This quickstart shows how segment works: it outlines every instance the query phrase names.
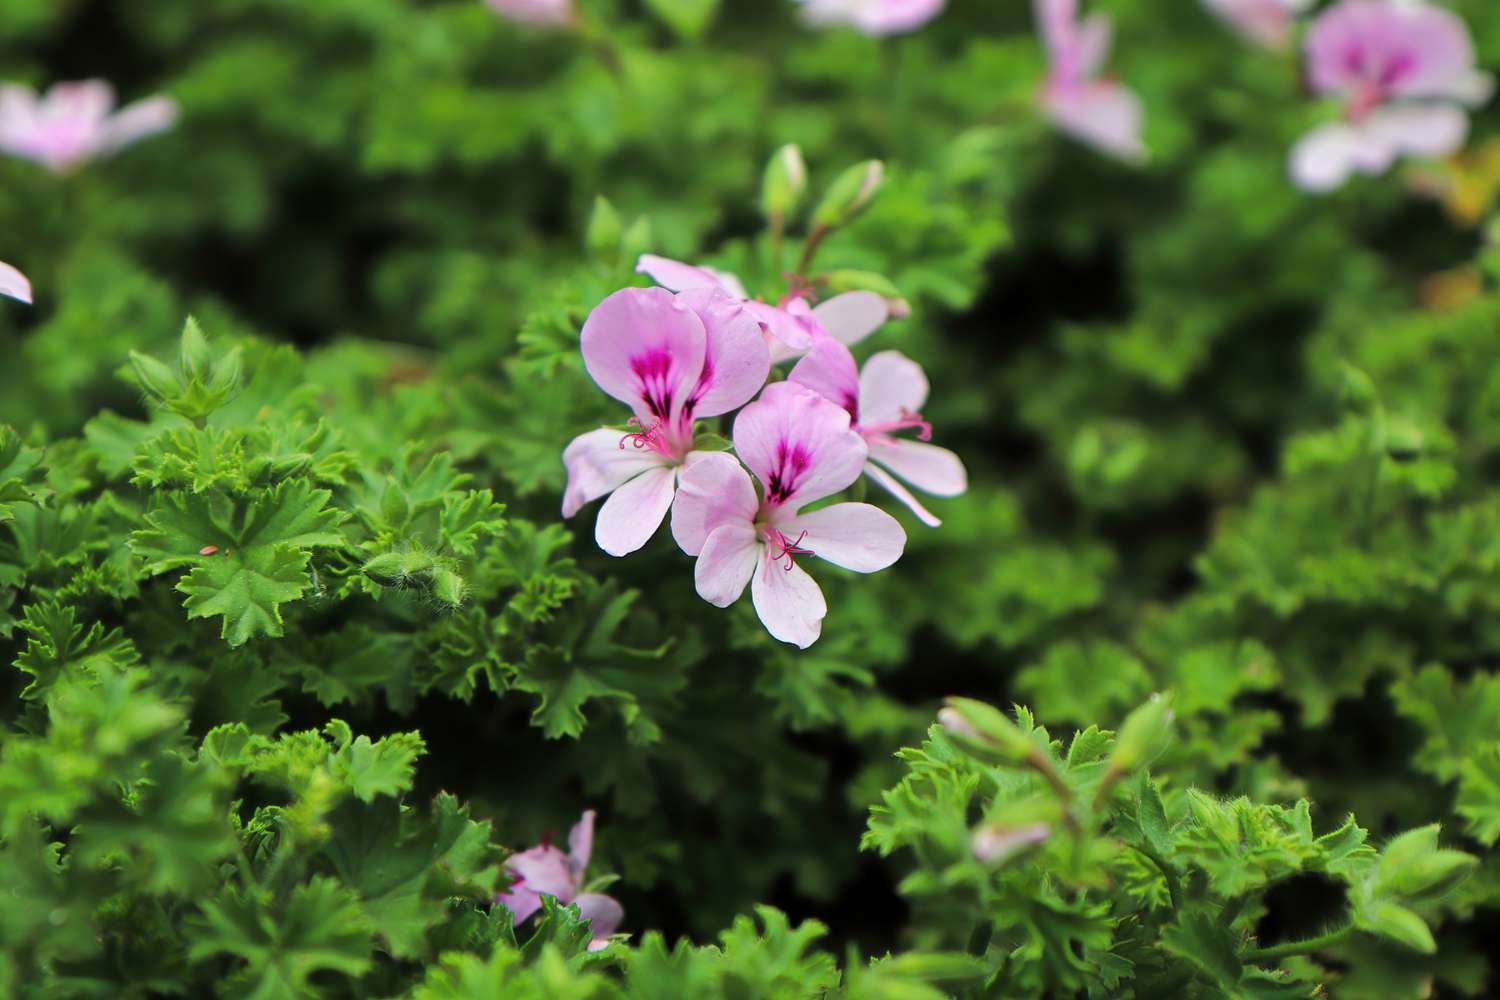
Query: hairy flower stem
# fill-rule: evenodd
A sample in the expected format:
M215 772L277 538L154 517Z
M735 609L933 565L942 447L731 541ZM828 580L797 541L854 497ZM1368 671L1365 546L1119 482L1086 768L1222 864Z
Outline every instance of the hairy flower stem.
M1247 962L1258 963L1296 955L1310 954L1332 946L1342 941L1353 933L1354 928L1351 923L1341 928L1315 937L1299 941L1293 941L1265 948L1253 949L1243 954L1242 959Z

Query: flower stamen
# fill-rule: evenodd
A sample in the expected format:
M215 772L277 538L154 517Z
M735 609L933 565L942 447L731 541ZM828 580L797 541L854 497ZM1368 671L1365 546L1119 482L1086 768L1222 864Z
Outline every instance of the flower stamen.
M912 411L903 407L896 421L859 428L867 433L890 434L903 430L915 430L917 439L926 442L932 440L932 424L923 417L921 413Z
M628 442L637 450L648 448L659 451L665 450L665 443L662 431L662 422L654 421L648 426L644 424L636 417L631 417L627 422L627 427L633 427L637 429L622 436L618 447L623 450Z
M807 533L804 529L795 540L788 540L787 536L778 530L772 529L768 541L771 545L778 546L777 550L773 551L771 561L775 562L785 558L784 571L790 572L795 564L795 556L802 555L816 555L812 550L800 546Z

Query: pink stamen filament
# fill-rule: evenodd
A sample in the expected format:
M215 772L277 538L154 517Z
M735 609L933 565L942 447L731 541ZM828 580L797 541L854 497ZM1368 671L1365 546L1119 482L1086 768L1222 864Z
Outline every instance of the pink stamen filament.
M627 422L627 426L638 428L637 430L626 434L620 440L619 447L623 450L628 442L637 450L648 448L659 451L665 451L665 444L661 421L653 422L650 426L646 426L636 417L631 417Z
M795 540L788 540L785 534L776 529L771 529L767 540L769 544L779 547L772 554L771 561L775 562L785 558L784 571L790 572L795 564L795 556L802 555L815 555L815 551L800 546L807 533L804 529Z
M812 284L805 281L802 276L794 272L787 272L782 275L788 286L788 294L781 300L783 307L792 300L800 298L810 301L816 301L816 290Z
M902 430L915 429L919 440L926 442L932 439L932 426L930 422L926 421L920 413L915 413L903 408L898 420L882 424L863 426L860 429L869 434L891 434Z

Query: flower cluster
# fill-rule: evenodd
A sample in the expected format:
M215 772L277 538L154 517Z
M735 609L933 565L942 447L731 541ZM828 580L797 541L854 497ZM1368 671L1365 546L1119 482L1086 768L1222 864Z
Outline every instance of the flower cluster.
M1290 173L1297 186L1314 193L1339 188L1352 174L1380 175L1403 157L1442 158L1459 152L1469 131L1466 109L1486 102L1493 88L1491 78L1476 69L1473 45L1467 28L1455 14L1421 0L1343 0L1323 10L1307 28L1303 47L1308 86L1315 95L1335 101L1341 118L1314 128L1299 140L1290 153ZM1310 6L1309 0L1205 0L1207 6L1248 39L1274 49L1286 49L1296 28L1296 17Z
M955 454L927 443L932 430L920 413L929 388L920 366L894 351L880 352L859 371L849 347L875 332L889 316L886 299L871 291L850 291L814 305L812 290L796 286L775 305L752 299L736 276L648 255L637 266L666 287L618 290L592 311L581 330L581 346L586 370L601 389L633 411L626 428L601 428L575 437L562 455L569 476L562 511L570 517L589 501L608 496L596 517L596 541L610 555L622 556L641 548L671 513L671 535L685 553L696 558L695 581L699 596L718 607L728 607L749 587L756 612L774 638L805 648L817 640L827 608L822 592L797 559L814 556L862 574L885 569L901 556L907 536L895 517L870 504L845 501L804 513L804 508L849 488L862 474L891 492L929 526L940 523L899 480L937 496L956 496L966 489L965 469ZM731 431L734 456L714 448L713 435L701 436L696 422L738 411ZM787 379L766 385L774 363L800 358Z
M1325 191L1341 185L1352 173L1380 174L1401 157L1443 158L1460 150L1469 130L1465 108L1483 103L1492 91L1492 79L1476 70L1473 46L1465 25L1451 12L1423 3L1398 3L1393 0L1344 0L1321 15L1309 29L1305 43L1309 84L1317 94L1336 98L1342 104L1343 120L1319 126L1301 139L1291 153L1293 180L1310 191Z

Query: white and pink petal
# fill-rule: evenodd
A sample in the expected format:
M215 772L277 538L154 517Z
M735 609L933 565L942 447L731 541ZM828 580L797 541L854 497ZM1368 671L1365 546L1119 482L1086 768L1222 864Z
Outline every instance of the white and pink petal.
M800 565L793 564L789 570L764 545L751 583L752 601L757 614L769 633L776 639L805 649L817 641L821 633L821 623L827 612L826 602L818 585Z
M900 558L906 543L906 532L890 514L870 504L849 502L836 504L789 520L778 528L800 549L806 549L819 558L855 572L870 573L885 569Z

